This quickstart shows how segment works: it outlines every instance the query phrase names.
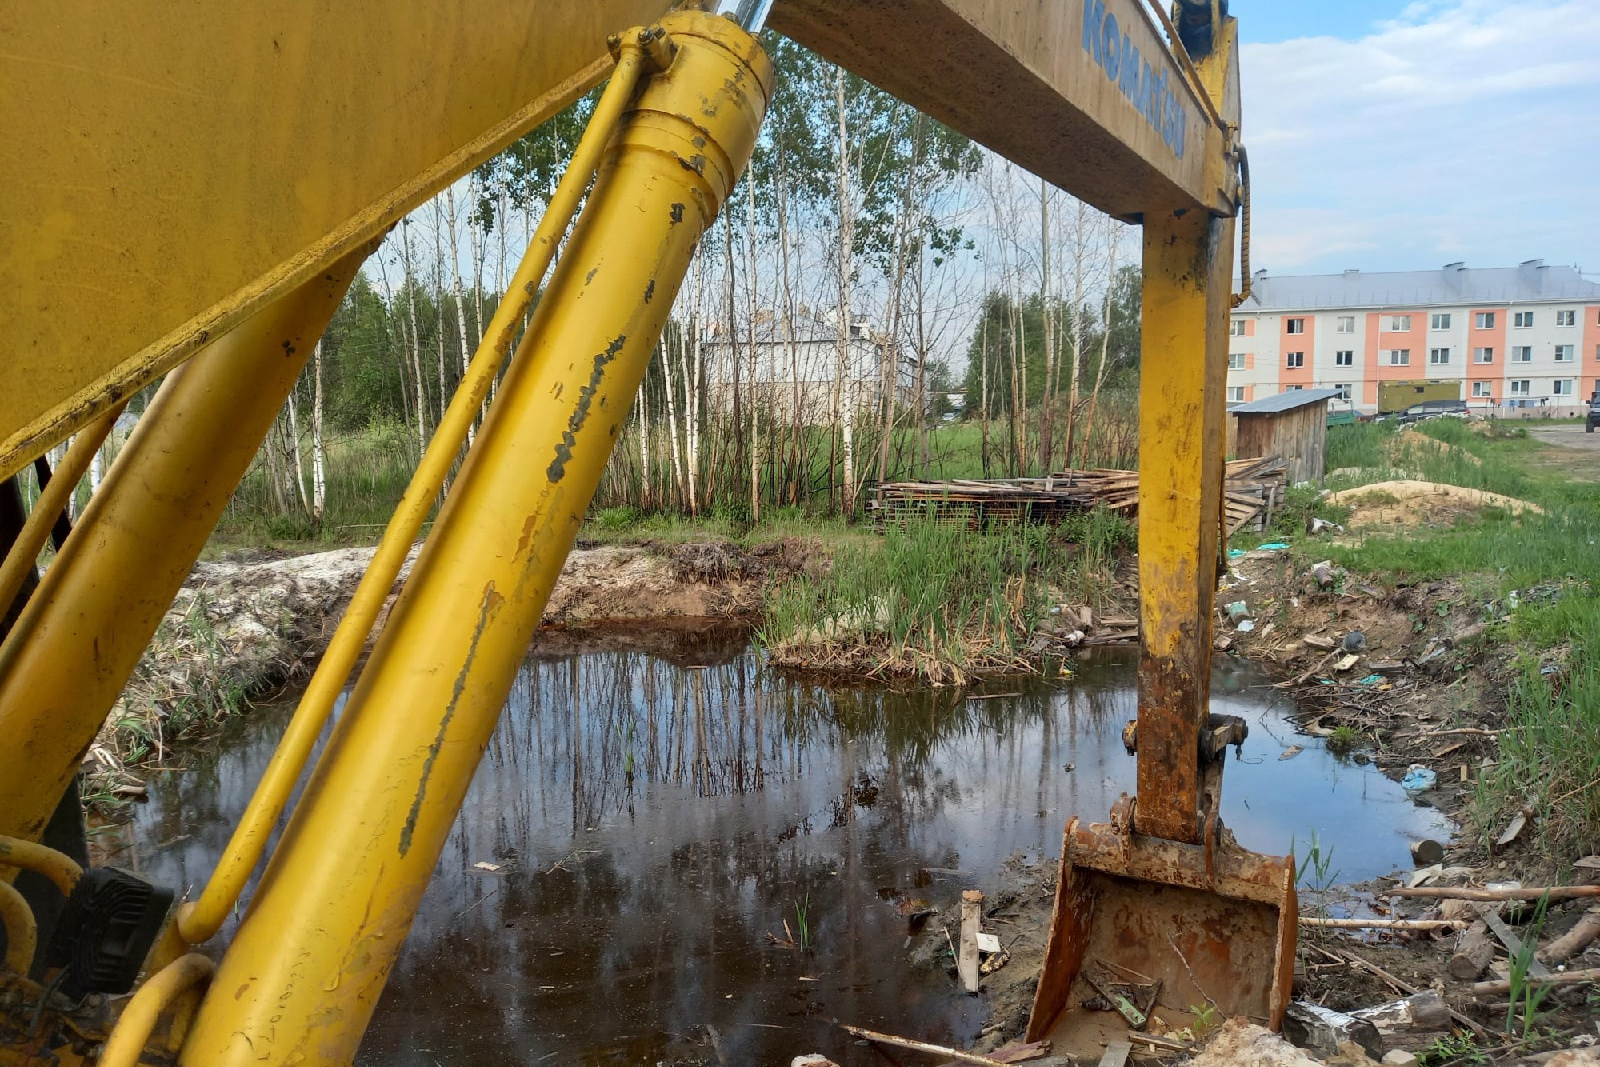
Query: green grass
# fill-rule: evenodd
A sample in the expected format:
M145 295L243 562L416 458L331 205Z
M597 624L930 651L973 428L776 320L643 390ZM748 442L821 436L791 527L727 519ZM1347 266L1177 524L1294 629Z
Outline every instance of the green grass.
M1108 592L1115 552L1130 539L1124 522L1114 515L1088 516L1074 527L1054 530L1043 526L999 525L987 532L941 525L930 517L887 531L880 544L842 544L826 577L798 576L775 587L769 595L767 617L759 636L776 663L801 666L865 668L883 674L916 676L936 683L961 682L977 671L1025 667L1024 648L1056 596L1098 604ZM1060 541L1075 536L1075 550Z
M1547 513L1516 516L1492 508L1445 528L1418 528L1307 548L1347 568L1399 584L1457 577L1492 629L1489 647L1505 651L1511 675L1498 759L1477 779L1467 809L1470 830L1487 845L1515 812L1531 802L1541 826L1535 845L1545 860L1564 871L1572 856L1589 852L1600 833L1600 588L1600 487L1570 477L1585 458L1563 450L1552 460L1550 447L1529 439L1521 426L1493 426L1486 435L1460 420L1437 418L1414 428L1451 449L1411 448L1404 462L1428 480L1487 490L1535 503ZM1348 426L1329 430L1328 463L1366 468L1362 481L1380 480L1388 458L1389 431L1380 426Z

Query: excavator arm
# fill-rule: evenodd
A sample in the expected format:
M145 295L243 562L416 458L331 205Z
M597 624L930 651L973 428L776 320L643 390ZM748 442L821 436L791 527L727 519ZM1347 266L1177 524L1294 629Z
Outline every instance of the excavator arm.
M1215 1L1185 0L1174 12L1205 27L1205 44L1182 48L1165 12L1132 0L725 0L676 9L664 0L579 0L226 4L125 11L81 0L1 13L0 95L9 119L0 157L0 315L10 326L10 355L0 363L0 477L75 432L92 443L134 391L167 374L155 401L0 647L0 912L13 947L32 929L3 879L53 863L33 846L367 252L407 212L611 74L600 108L269 770L210 883L166 921L138 992L115 1019L60 1004L41 956L0 975L0 1037L0 1062L133 1063L147 1050L186 1064L350 1062L637 386L694 247L748 160L771 89L771 67L751 35L770 9L772 26L1104 210L1144 226L1141 747L1178 768L1171 782L1141 753L1142 830L1193 841L1205 802L1195 751L1207 700L1212 577L1221 500L1223 359L1233 248L1239 103L1234 26ZM191 949L208 941L237 902L460 445L501 365L505 378L414 569L218 969ZM42 505L19 532L0 575L0 600L25 588L51 514ZM70 908L96 877L63 875ZM521 319L542 284L546 293L513 351Z

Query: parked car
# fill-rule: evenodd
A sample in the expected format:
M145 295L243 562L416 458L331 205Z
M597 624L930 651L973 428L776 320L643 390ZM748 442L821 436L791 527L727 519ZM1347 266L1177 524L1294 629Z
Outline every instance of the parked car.
M1596 426L1600 424L1600 392L1596 392L1590 399L1585 421L1585 431L1591 433L1595 432Z
M1399 412L1391 413L1389 418L1403 425L1414 423L1426 419L1443 416L1466 417L1468 413L1467 403L1463 400L1429 400L1411 406Z

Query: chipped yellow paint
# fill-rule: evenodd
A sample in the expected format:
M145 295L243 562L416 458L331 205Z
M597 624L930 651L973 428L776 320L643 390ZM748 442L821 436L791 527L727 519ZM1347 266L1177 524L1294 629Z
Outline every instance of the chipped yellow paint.
M364 247L230 332L166 380L0 649L0 828L0 834L36 840L181 584L367 252Z
M1136 824L1139 832L1191 844L1200 841L1201 782L1198 740L1209 710L1213 606L1223 501L1226 360L1235 220L1195 210L1146 213L1144 220L1141 337L1139 530L1141 636ZM1232 55L1237 23L1228 20L1218 48L1199 68L1215 99L1217 86L1237 84ZM1235 130L1239 121L1237 91L1222 95L1225 118ZM1222 132L1207 141L1207 168L1223 155Z
M196 1067L349 1062L406 932L650 358L694 248L750 155L771 87L771 67L754 40L728 20L682 13L661 21L678 50L667 71L644 84L612 141L586 205L493 405L262 880L179 1059Z

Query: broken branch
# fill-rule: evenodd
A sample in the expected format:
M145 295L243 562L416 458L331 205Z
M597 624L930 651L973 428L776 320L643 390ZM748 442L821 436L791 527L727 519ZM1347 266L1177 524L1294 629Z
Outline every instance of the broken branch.
M1540 888L1516 888L1488 889L1468 887L1442 887L1396 888L1388 891L1388 895L1403 897L1484 901L1536 901L1547 895L1551 901L1600 897L1600 885L1586 886L1567 886Z
M852 1035L874 1043L879 1043L942 1056L964 1063L979 1065L979 1067L1006 1067L1005 1061L912 1039L903 1038L841 1023L840 1028Z

